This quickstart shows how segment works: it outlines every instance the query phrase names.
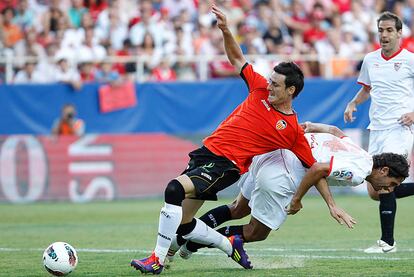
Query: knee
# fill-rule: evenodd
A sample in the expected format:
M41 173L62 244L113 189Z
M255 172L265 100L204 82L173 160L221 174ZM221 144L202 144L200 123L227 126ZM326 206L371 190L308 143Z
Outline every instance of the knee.
M240 219L250 214L250 208L248 205L244 205L235 201L233 203L229 205L229 209L231 214L232 219Z
M164 194L166 203L175 205L180 206L182 205L182 202L185 198L185 192L183 187L180 182L174 179L175 180L170 181L167 186Z

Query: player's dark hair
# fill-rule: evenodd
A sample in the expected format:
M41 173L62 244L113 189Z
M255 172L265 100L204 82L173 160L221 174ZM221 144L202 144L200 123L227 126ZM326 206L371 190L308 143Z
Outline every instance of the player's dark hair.
M407 160L404 156L400 154L390 153L383 153L381 154L373 155L373 167L374 169L383 167L387 167L389 168L389 172L388 176L390 177L394 177L398 178L402 177L405 178L409 176L409 165Z
M301 69L293 62L281 62L275 66L273 70L277 73L285 76L285 84L286 88L293 86L295 87L295 91L292 97L293 98L297 97L302 90L304 86L304 75Z
M379 27L379 25L380 21L393 20L395 23L396 30L398 31L402 30L402 22L400 18L395 14L388 11L386 11L381 14L377 20L377 27Z

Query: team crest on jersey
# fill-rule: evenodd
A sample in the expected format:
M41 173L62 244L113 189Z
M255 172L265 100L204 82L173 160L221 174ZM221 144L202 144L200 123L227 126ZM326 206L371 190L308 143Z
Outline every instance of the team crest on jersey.
M397 72L401 67L402 63L400 62L395 62L394 64L394 68Z
M278 130L282 130L286 128L287 126L287 125L286 121L282 120L279 120L276 124L276 129Z

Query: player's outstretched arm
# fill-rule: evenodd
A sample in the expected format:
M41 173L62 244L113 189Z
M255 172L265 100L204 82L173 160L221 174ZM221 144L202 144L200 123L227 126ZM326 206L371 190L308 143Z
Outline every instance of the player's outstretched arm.
M214 3L212 6L212 11L215 15L217 20L217 24L218 28L222 31L224 42L225 50L228 58L231 64L236 67L240 73L242 68L246 62L246 60L239 46L235 40L229 28L228 28L226 16L224 14Z
M335 136L340 137L344 137L345 133L339 128L333 125L324 124L322 123L315 123L307 121L307 122L301 124L302 128L304 129L305 133L329 133Z
M348 214L343 210L341 208L337 207L335 203L332 195L326 180L327 179L323 178L315 186L323 198L327 205L329 209L331 215L338 223L342 225L344 224L349 228L353 228L353 225L357 223L356 222L354 218Z
M353 118L353 112L357 111L357 110L356 106L366 101L370 96L370 87L366 86L362 86L362 87L351 101L348 103L346 108L344 112L344 122L353 122L355 118L354 116Z
M330 167L329 163L315 163L307 172L303 178L289 205L286 209L287 214L292 215L297 213L302 207L301 201L304 196L307 192L313 185L318 183L324 177L328 176Z

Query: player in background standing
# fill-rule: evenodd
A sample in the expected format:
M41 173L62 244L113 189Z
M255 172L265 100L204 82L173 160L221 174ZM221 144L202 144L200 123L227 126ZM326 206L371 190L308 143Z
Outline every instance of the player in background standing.
M211 210L199 218L210 226L216 227L226 221L233 219L239 219L251 213L251 219L248 225L228 226L219 229L218 231L228 236L236 234L241 234L246 242L252 242L266 239L271 230L278 230L286 219L287 214L294 214L300 211L302 198L311 186L305 173L305 169L297 158L289 150L281 149L254 157L248 173L244 174L238 182L241 191L235 201L229 205L224 205ZM356 186L361 184L366 180L371 182L375 190L387 189L399 185L408 175L409 164L402 154L386 153L372 156L351 141L341 130L334 126L308 122L304 124L306 135L314 156L318 163L313 165L309 171L318 171L317 176L325 176L318 183L316 180L318 190L327 190L330 194L328 186ZM350 229L356 223L354 219L338 208L337 209L332 196L325 200L332 216L341 224L346 224ZM189 254L204 246L190 241L180 248L180 256L187 259ZM286 209L290 202L290 208Z
M366 55L364 59L358 81L363 86L348 104L344 113L345 123L354 121L353 112L357 111L356 106L362 103L371 97L371 103L369 111L370 123L368 127L370 134L368 151L371 155L386 152L390 152L402 154L408 158L412 154L413 138L414 106L414 54L400 47L400 40L402 32L402 20L397 16L389 12L383 12L377 20L378 34L381 48ZM397 250L394 238L394 225L396 210L396 198L406 197L414 194L414 183L403 183L392 191L375 191L370 184L366 187L371 198L380 201L379 208L382 235L375 245L365 250L366 253L384 253L393 252Z
M187 168L182 174L168 183L165 192L165 204L160 213L157 242L154 252L150 257L139 260L132 260L131 265L143 273L149 273L158 274L162 272L166 256L172 240L176 233L181 237L201 243L219 248L234 260L247 269L252 268L248 257L243 248L243 241L241 236L233 236L228 239L201 221L193 218L205 200L216 200L218 192L236 182L243 173L247 172L254 156L278 149L290 149L306 167L312 166L315 162L303 131L297 120L297 116L292 107L292 101L302 90L304 83L304 75L298 66L292 62L281 63L274 67L269 83L264 77L254 71L252 65L247 63L227 24L226 17L214 4L211 11L216 15L218 28L222 31L226 53L230 62L237 68L248 87L249 95L213 133L203 141L204 146L190 153L190 160Z

